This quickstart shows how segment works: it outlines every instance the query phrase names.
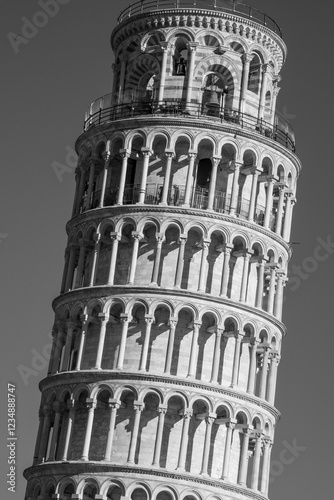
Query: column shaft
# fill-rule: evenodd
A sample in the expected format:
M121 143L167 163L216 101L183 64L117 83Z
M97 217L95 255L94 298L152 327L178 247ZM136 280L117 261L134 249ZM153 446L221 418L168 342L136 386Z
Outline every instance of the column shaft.
M105 453L104 460L110 461L111 459L112 444L113 440L115 426L117 413L117 409L121 406L117 403L112 401L110 402L111 410L110 417L108 434Z
M128 159L130 155L129 151L125 149L120 149L120 153L122 157L122 161L121 174L119 188L118 194L117 205L122 205L124 201L124 192L126 179L127 167Z
M269 347L264 347L264 349L262 365L261 373L259 391L259 397L263 399L264 397L265 399L266 391L267 379L268 367Z
M231 387L235 387L238 383L239 369L240 361L240 357L241 341L242 335L238 332L234 335L235 341L234 357L233 364L232 379L230 388Z
M164 426L164 422L167 409L168 408L160 407L158 411L159 411L159 417L155 444L154 451L154 456L152 466L157 467L161 466L160 465L160 458L162 441Z
M160 204L163 205L167 205L168 203L168 194L170 182L171 170L172 162L174 153L171 151L165 151L166 157L167 157L166 168L165 172L164 181L161 199Z
M100 324L100 328L98 345L97 349L96 360L94 369L98 369L97 370L101 369L101 367L103 352L105 340L106 330L109 318L109 317L105 315L100 313L99 316L101 322Z
M261 453L262 443L262 438L260 434L256 436L256 442L254 452L253 464L251 478L251 489L256 490L258 489L259 474L260 466Z
M130 443L128 458L127 463L133 464L134 463L136 447L138 434L140 419L142 409L142 405L135 404L135 416L133 426Z
M184 235L180 235L179 241L180 245L179 249L177 265L175 281L175 288L181 288L184 260L184 256L186 240L186 236Z
M190 202L191 190L193 182L193 176L195 157L196 159L197 153L195 152L189 151L189 164L187 174L185 193L183 207L187 208L190 207Z
M210 241L211 240L203 240L202 243L202 251L201 260L200 271L198 287L198 292L205 292L205 279L207 275L207 260Z
M227 297L228 286L229 274L229 266L232 248L233 248L232 245L226 245L225 248L224 253L224 257L223 268L221 285L220 294L221 297Z
M124 357L126 345L127 335L128 329L129 319L127 315L123 315L121 314L122 329L120 346L119 351L117 363L117 367L118 371L123 369Z
M249 437L250 437L249 433L249 429L244 429L241 451L240 456L240 464L239 471L238 484L243 485L241 486L246 486L247 469L248 461L248 457Z
M96 404L97 403L92 400L88 399L87 401L87 405L89 409L88 411L88 415L85 435L83 449L81 460L87 461L89 457L89 450L91 438L93 424L94 418L94 413L96 405Z
M199 331L201 324L199 323L194 323L193 330L192 342L191 347L190 357L188 373L187 377L194 377L196 373L196 369L198 349L198 341Z
M217 329L216 334L213 362L210 382L213 383L217 383L218 375L219 365L221 350L221 338L223 331L222 329Z
M177 468L176 470L180 471L184 471L185 469L186 454L187 448L188 439L189 427L191 415L189 412L185 412L183 416L183 426L180 445L178 463Z
M142 371L146 371L146 367L147 361L148 352L150 337L151 328L154 320L154 317L147 317L149 316L145 317L146 324L146 328L142 350L140 364L139 370Z
M149 161L150 155L151 157L152 151L148 148L143 148L141 149L143 156L143 161L142 174L140 187L139 192L139 198L138 203L142 204L145 203L145 197L147 180Z
M164 372L166 374L170 374L173 355L174 343L176 326L177 324L177 320L172 320L172 318L169 322L170 330L168 342L167 353Z
M88 316L84 315L84 317L82 320L82 327L81 331L80 342L78 352L76 365L75 370L79 370L81 369L81 365L85 340L86 333L88 328Z
M110 286L114 284L115 274L116 265L118 248L118 244L121 239L121 237L118 233L114 232L111 232L110 234L112 241L112 245L110 262L107 285Z
M141 238L142 240L142 236L140 233L133 231L132 233L133 241L134 239L133 244L131 262L128 284L133 284L135 276L137 260L139 247L139 242Z

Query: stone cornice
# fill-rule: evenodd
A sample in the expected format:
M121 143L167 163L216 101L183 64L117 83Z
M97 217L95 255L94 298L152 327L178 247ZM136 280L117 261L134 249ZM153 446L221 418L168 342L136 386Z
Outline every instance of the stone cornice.
M220 386L210 385L196 381L192 381L152 374L143 374L130 372L126 372L103 370L91 370L85 371L75 371L48 376L39 383L39 387L42 392L48 389L62 384L66 385L84 383L95 383L108 380L117 381L125 381L129 384L133 381L154 383L161 388L161 384L165 384L174 387L188 389L194 389L204 391L213 394L217 394L221 396L225 396L249 403L261 408L269 413L275 418L276 422L280 419L281 414L276 408L265 401L255 396L251 396L243 392L226 388Z
M109 286L107 285L99 285L92 287L87 287L66 292L60 295L53 300L52 305L54 311L61 306L66 304L93 298L119 296L134 295L139 297L142 293L145 297L159 295L168 295L169 299L172 297L184 299L185 294L188 300L204 300L208 302L217 304L230 310L233 306L239 311L252 314L276 326L282 332L282 336L285 337L287 333L286 325L272 315L261 309L256 308L243 303L220 297L216 297L212 295L201 292L195 292L190 290L147 287L131 285L126 286L118 285Z
M140 20L160 17L187 16L209 17L209 21L214 18L219 19L223 19L232 23L240 23L244 28L249 27L255 29L268 36L272 39L282 52L282 64L284 64L287 54L287 48L282 38L268 27L260 23L241 15L229 13L222 11L210 9L202 9L188 6L189 8L164 9L158 8L154 11L142 13L128 17L115 27L110 38L111 45L115 50L118 47L117 38L126 25L128 25L132 23L137 24ZM203 27L192 26L191 28L199 29ZM174 23L170 28L175 27ZM147 29L147 24L145 23L146 31Z
M220 134L225 132L242 137L255 140L256 142L272 148L276 150L291 161L296 168L299 177L302 168L301 163L297 155L278 142L263 135L230 123L209 121L202 117L200 118L185 116L175 117L146 115L141 117L139 116L122 119L112 122L108 122L96 125L80 135L77 140L75 145L77 153L82 144L88 139L92 139L92 136L103 134L105 138L109 138L111 134L117 130L127 130L150 126L154 127L159 126L168 128L172 126L179 127L188 127L192 129L199 129L216 131Z
M183 481L195 488L197 484L203 487L207 487L217 489L223 492L234 494L238 498L247 498L255 500L267 500L267 497L259 493L244 487L229 483L220 480L193 475L189 473L171 472L161 469L152 469L140 467L126 466L120 466L99 462L79 462L68 462L62 463L54 462L41 464L25 469L24 476L28 481L36 477L45 476L71 476L80 474L97 476L99 474L104 475L113 473L117 476L121 474L128 475L132 475L135 477L141 476L147 480L153 477L160 478L160 481L164 479L168 482L168 480L175 481L179 484Z
M273 240L284 248L288 254L290 259L292 254L291 245L282 238L272 231L252 222L225 214L192 208L186 208L170 206L146 205L123 205L121 206L112 206L101 208L96 208L75 216L66 225L66 229L67 233L76 226L86 222L98 219L103 219L133 213L145 213L149 212L155 214L164 213L187 215L203 218L214 219L218 221L226 222L247 228L262 234Z

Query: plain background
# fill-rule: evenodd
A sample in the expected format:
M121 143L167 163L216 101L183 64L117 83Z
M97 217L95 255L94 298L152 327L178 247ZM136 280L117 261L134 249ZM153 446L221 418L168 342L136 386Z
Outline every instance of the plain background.
M46 376L45 363L35 364L34 353L47 352L53 322L52 301L59 293L66 242L65 224L71 215L74 190L74 164L68 164L69 171L59 178L52 167L53 162L65 163L68 150L82 131L84 113L91 101L111 90L113 56L110 49L109 38L118 14L126 4L118 0L71 0L26 44L21 44L16 55L7 37L9 31L20 35L24 16L31 20L40 7L36 0L2 0L0 9L2 74L1 81L1 179L0 190L1 362L1 498L23 500L26 482L22 476L23 469L31 465L37 432L40 397L38 382ZM322 252L322 261L314 258L318 238L334 240L332 193L333 189L332 132L333 99L332 94L332 12L324 2L249 0L251 4L276 19L282 29L284 40L288 47L288 58L283 70L277 109L291 121L296 133L297 152L303 163L303 173L298 184L297 203L294 212L292 238L294 253L290 266L290 278L296 278L296 266L301 266L303 278L291 280L286 288L283 318L288 330L279 371L276 405L283 415L278 425L272 459L274 464L271 476L270 499L277 500L328 498L332 497L333 433L331 427L333 411L333 293L334 259L333 248ZM6 406L8 381L17 384L18 469L16 494L6 490L7 457ZM287 442L292 446L294 442L304 449L287 464L282 464L281 458ZM35 370L25 382L20 374L23 366Z

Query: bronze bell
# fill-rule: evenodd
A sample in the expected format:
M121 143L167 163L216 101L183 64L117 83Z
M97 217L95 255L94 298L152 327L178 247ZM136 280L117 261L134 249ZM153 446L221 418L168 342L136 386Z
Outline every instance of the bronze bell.
M205 103L208 108L219 108L220 104L218 95L216 91L207 90L206 93L206 101Z

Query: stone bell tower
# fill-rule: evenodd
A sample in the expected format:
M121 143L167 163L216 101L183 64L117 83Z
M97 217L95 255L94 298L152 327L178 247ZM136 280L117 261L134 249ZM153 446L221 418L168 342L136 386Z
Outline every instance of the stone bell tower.
M55 313L53 349L47 376L41 383L40 423L32 466L25 471L27 486L26 500L72 499L129 500L267 500L268 494L270 455L279 414L274 405L277 370L286 329L282 321L283 290L291 251L289 243L292 213L301 165L295 154L293 129L275 111L281 71L287 52L277 23L265 14L233 0L142 0L123 10L110 37L115 59L112 92L94 101L85 115L84 131L75 144L78 156L73 214L67 225L68 243L60 295L52 302Z

